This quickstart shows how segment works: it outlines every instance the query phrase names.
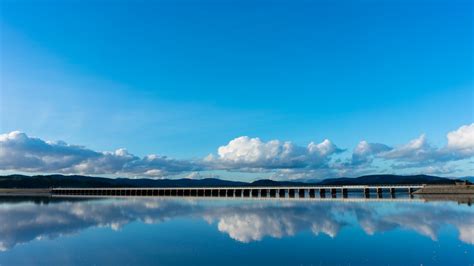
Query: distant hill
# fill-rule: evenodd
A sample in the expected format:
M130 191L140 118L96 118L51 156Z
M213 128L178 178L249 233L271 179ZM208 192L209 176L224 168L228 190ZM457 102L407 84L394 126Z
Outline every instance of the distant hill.
M326 179L318 183L324 185L355 185L378 184L452 184L457 180L440 177L427 175L406 175L408 176L400 175L367 175L354 178L350 178L346 177L342 178L336 178Z
M61 187L76 187L80 188L95 187L206 187L245 186L297 186L320 185L358 185L371 184L375 185L386 184L452 184L456 180L447 178L425 175L413 175L409 176L391 175L370 175L353 178L333 178L320 181L316 180L310 182L292 181L277 181L265 179L255 181L250 183L244 182L224 180L214 178L200 179L146 179L112 178L94 177L78 175L37 175L33 176L19 175L7 175L5 176L0 176L0 188L38 188Z
M193 187L216 186L239 186L248 185L248 183L242 182L222 180L212 178L195 180L191 179L147 179L111 178L93 177L78 175L37 175L33 176L19 175L8 175L6 176L0 176L0 188L38 188L61 187L75 187L79 188L94 187Z
M466 180L472 183L474 183L474 176L468 176L464 177L461 177L458 179L462 180Z
M263 180L258 180L251 183L248 183L249 186L304 186L309 184L305 182L291 181L278 181L266 179L261 179Z

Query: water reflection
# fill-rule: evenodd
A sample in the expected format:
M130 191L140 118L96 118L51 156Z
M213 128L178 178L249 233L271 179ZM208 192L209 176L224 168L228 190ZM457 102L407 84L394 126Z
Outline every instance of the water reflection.
M339 202L262 202L256 201L230 202L223 200L213 201L147 198L137 199L76 200L54 201L35 199L24 199L20 201L3 198L0 204L0 251L6 251L19 244L46 238L52 239L67 235L74 234L91 227L108 227L114 230L119 230L129 223L136 222L155 224L177 218L194 218L203 219L236 241L244 243L260 241L266 237L277 238L292 236L303 231L309 231L316 236L322 234L333 238L337 237L343 227L360 227L368 236L397 229L404 229L430 238L436 242L440 230L448 225L457 229L459 241L474 245L474 211L469 206L458 206L452 203L361 203Z

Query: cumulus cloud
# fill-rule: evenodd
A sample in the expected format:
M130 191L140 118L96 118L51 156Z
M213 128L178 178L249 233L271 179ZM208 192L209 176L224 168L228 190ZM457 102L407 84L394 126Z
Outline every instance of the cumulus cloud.
M200 171L215 170L268 173L272 179L306 179L347 175L380 173L384 171L406 169L414 173L435 173L450 174L459 170L454 163L460 160L471 159L474 155L474 123L468 125L464 125L446 134L447 144L440 148L430 144L425 133L405 144L394 147L381 143L372 143L365 140L360 141L350 154L344 153L345 149L341 149L328 139L319 143L311 142L306 146L301 146L289 141L274 140L264 141L257 137L253 138L246 136L238 137L219 147L216 153L199 160L180 160L154 154L141 157L135 155L124 149L119 149L109 152L95 151L82 146L69 144L62 141L46 141L17 131L0 135L0 170L13 170L27 172L51 173L112 174L139 175L157 177L171 176L181 174L190 178L201 178ZM380 167L379 161L385 165Z
M119 149L113 152L100 152L89 149L82 146L68 144L62 141L52 142L29 136L27 134L17 131L0 135L0 170L13 170L29 172L47 172L91 174L134 174L160 177L188 171L199 170L199 166L192 162L188 161L171 159L165 156L153 155L149 155L141 158L130 153L125 149Z
M424 134L417 138L412 140L408 143L399 147L392 149L382 155L382 157L389 159L395 159L410 160L410 161L417 160L415 161L424 160L430 158L436 150L436 149L431 146L427 141Z
M388 146L384 144L378 143L370 143L364 140L360 142L359 143L354 150L352 156L352 162L355 166L356 165L364 164L372 162L372 158L376 155L390 150L392 149Z
M438 148L431 145L424 134L404 145L379 154L381 158L397 162L401 162L403 164L394 165L395 168L403 168L425 166L434 166L438 163L442 163L471 158L474 154L474 122L473 124L462 126L456 130L449 132L446 137L447 139L447 143L444 147Z
M455 151L459 153L464 154L467 156L471 156L474 155L474 122L470 125L466 125L462 126L456 130L452 131L447 134L447 142L448 140L447 149L450 150Z
M355 173L369 174L378 169L375 160L380 160L390 163L392 170L419 168L417 172L436 173L448 174L456 171L456 167L445 165L448 163L470 158L474 156L474 123L470 125L465 125L447 134L447 144L443 147L439 148L430 144L425 133L405 144L395 147L381 143L372 143L365 140L359 142L354 149L350 158L342 159L334 159L334 155L344 151L327 139L320 143L311 142L305 147L299 146L288 141L273 140L265 142L258 138L252 138L245 136L231 140L227 145L219 147L216 155L210 155L206 160L211 163L211 168L252 171L272 171L272 179L306 179L341 175Z
M433 146L428 140L425 133L405 144L394 147L380 143L370 143L364 140L359 143L354 150L350 159L334 166L340 172L350 172L359 174L364 171L368 174L372 173L377 166L373 161L381 161L391 164L388 169L395 170L418 168L410 172L414 174L451 174L460 170L454 164L456 161L468 159L474 157L474 122L473 124L461 126L456 130L449 132L446 136L447 140L447 144L442 147Z
M327 139L320 143L310 142L307 147L298 146L288 141L272 140L265 142L258 138L251 138L247 136L243 136L231 140L228 144L218 148L217 157L212 155L207 158L207 161L217 168L228 169L282 169L305 168L322 168L326 167L332 155L343 151Z

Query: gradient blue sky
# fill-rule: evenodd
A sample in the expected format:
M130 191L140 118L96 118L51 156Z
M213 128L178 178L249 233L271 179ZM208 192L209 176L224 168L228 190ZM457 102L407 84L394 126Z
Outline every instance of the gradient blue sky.
M473 1L444 1L226 1L142 1L138 3L122 1L14 1L2 0L0 4L1 55L0 134L18 130L46 140L61 140L99 151L111 151L123 147L138 156L157 154L189 159L202 158L238 136L258 137L264 141L275 139L288 140L302 146L328 138L339 147L350 151L362 140L395 146L404 144L425 132L431 144L441 147L446 144L446 133L474 122L473 67ZM469 162L462 167L460 175L468 172Z

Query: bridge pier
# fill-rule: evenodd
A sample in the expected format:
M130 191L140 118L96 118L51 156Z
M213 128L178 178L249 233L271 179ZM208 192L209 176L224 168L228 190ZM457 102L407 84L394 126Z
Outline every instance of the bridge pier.
M258 197L259 195L259 190L257 189L252 189L251 193L252 195L252 197Z
M243 195L241 194L243 194L241 189L236 189L235 192L235 197L242 197Z
M227 190L225 189L220 189L219 192L219 196L221 197L225 197L227 194Z
M295 189L289 189L288 192L289 198L294 198L295 196Z
M366 198L370 198L370 189L368 188L364 188L364 197Z
M395 188L391 188L389 189L391 198L395 198Z
M348 196L348 189L347 188L343 188L341 189L341 193L343 197L343 198L347 198Z
M378 198L382 198L383 196L382 192L382 188L378 188L376 189L377 197Z
M301 198L305 198L306 190L307 189L299 189L299 197Z
M285 198L286 196L286 189L279 189L279 197L281 198Z
M320 198L325 198L325 194L326 190L324 189L320 189Z
M270 189L270 196L271 198L275 198L277 193L277 190L275 189Z

